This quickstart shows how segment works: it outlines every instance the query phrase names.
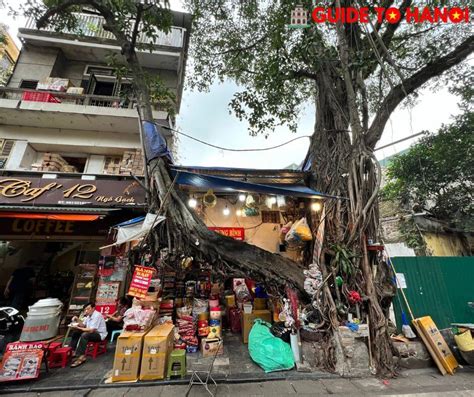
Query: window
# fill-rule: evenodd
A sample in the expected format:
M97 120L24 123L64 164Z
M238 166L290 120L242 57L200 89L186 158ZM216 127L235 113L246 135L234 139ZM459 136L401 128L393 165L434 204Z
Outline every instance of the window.
M15 141L13 140L0 139L0 169L4 169L8 160Z
M22 80L20 84L19 88L36 90L37 89L38 81L39 80Z
M280 212L278 211L261 211L262 219L262 223L270 223L277 224L281 223L280 216Z
M64 170L63 172L70 172L83 173L84 171L87 160L87 158L79 157L74 157L62 156L63 159L67 162L68 166L64 167L63 166Z
M97 76L106 76L115 77L114 70L113 68L101 66L96 66L88 65L86 68L84 75L91 75L93 74Z

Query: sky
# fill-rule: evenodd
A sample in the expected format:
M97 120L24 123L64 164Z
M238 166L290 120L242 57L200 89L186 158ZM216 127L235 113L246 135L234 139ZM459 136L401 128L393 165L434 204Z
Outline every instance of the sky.
M314 126L314 105L308 104L300 119L297 133L291 133L285 127L280 127L266 138L262 135L255 137L249 135L246 121L239 121L234 115L230 114L228 105L234 93L243 89L231 81L212 85L209 91L205 93L195 92L185 89L180 110L176 124L179 130L187 134L218 146L237 149L272 147L296 138L311 134ZM303 138L277 149L260 152L229 152L203 145L180 135L178 146L178 162L183 165L194 166L214 166L265 169L284 168L292 164L299 164L304 160L309 144L309 139ZM443 123L449 123L452 116L458 113L457 99L446 90L446 88L436 92L425 90L421 92L416 105L410 108L400 108L393 113L380 141L378 147L386 145L424 130L436 131ZM14 19L4 8L0 13L0 22L7 24L11 35L16 38L18 27L24 26L26 20L21 17ZM376 152L377 158L382 159L407 148L420 138L417 137ZM171 2L173 8L180 9L179 0ZM24 3L24 0L16 0L14 4Z

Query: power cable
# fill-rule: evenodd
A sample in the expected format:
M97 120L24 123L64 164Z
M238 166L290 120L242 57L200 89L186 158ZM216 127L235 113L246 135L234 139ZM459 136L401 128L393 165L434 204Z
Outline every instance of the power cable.
M240 149L228 148L212 144L194 137L185 133L162 124L156 124L158 126L169 130L205 145L221 150L235 152L257 152L271 150L276 149L303 138L307 138L311 139L311 135L306 135L294 138L288 141L278 145L265 148Z

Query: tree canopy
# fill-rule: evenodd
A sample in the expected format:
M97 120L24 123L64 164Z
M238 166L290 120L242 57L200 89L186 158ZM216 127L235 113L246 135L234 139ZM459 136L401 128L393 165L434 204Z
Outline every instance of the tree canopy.
M438 219L446 221L457 227L472 231L474 227L474 210L472 190L474 183L474 134L474 112L467 112L455 118L451 124L442 126L437 133L429 133L413 146L407 152L397 156L391 160L387 168L387 176L388 182L383 190L383 196L388 199L400 200L404 204L420 207L418 211L422 210L427 211Z
M348 50L341 51L336 24L311 22L307 29L293 29L289 27L291 12L298 2L307 10L313 10L312 1L296 1L185 0L195 18L192 53L193 67L191 86L204 90L215 80L233 79L244 88L236 93L230 105L237 117L248 119L254 133L271 130L277 124L287 124L292 130L296 128L298 115L304 103L313 100L324 83L321 75L330 75L332 79L330 88L332 108L348 121L351 117L343 99L352 92L357 104L361 127L367 131L367 142L373 147L379 138L390 114L402 100L433 78L459 63L472 51L474 43L469 24L409 24L402 21L406 7L429 5L430 2L399 1L389 0L380 2L382 7L398 6L402 12L401 22L393 24L376 22L374 4L369 1L340 1L340 6L369 7L373 24L354 23L344 25L344 36ZM328 7L337 6L339 2L323 1L317 4ZM451 72L457 76L462 74L460 67ZM345 71L344 56L349 60ZM435 2L441 6L446 2Z

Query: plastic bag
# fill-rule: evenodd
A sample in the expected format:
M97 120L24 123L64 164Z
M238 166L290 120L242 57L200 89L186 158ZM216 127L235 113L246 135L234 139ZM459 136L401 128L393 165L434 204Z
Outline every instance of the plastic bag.
M275 371L288 370L292 369L295 364L292 350L289 344L284 342L283 340L272 335L270 328L271 325L263 320L257 319L250 332L249 337L249 342L248 346L250 355L253 361L255 362L267 373Z
M304 217L294 223L289 232L286 234L285 239L288 242L312 241L313 237L311 231L305 218Z

